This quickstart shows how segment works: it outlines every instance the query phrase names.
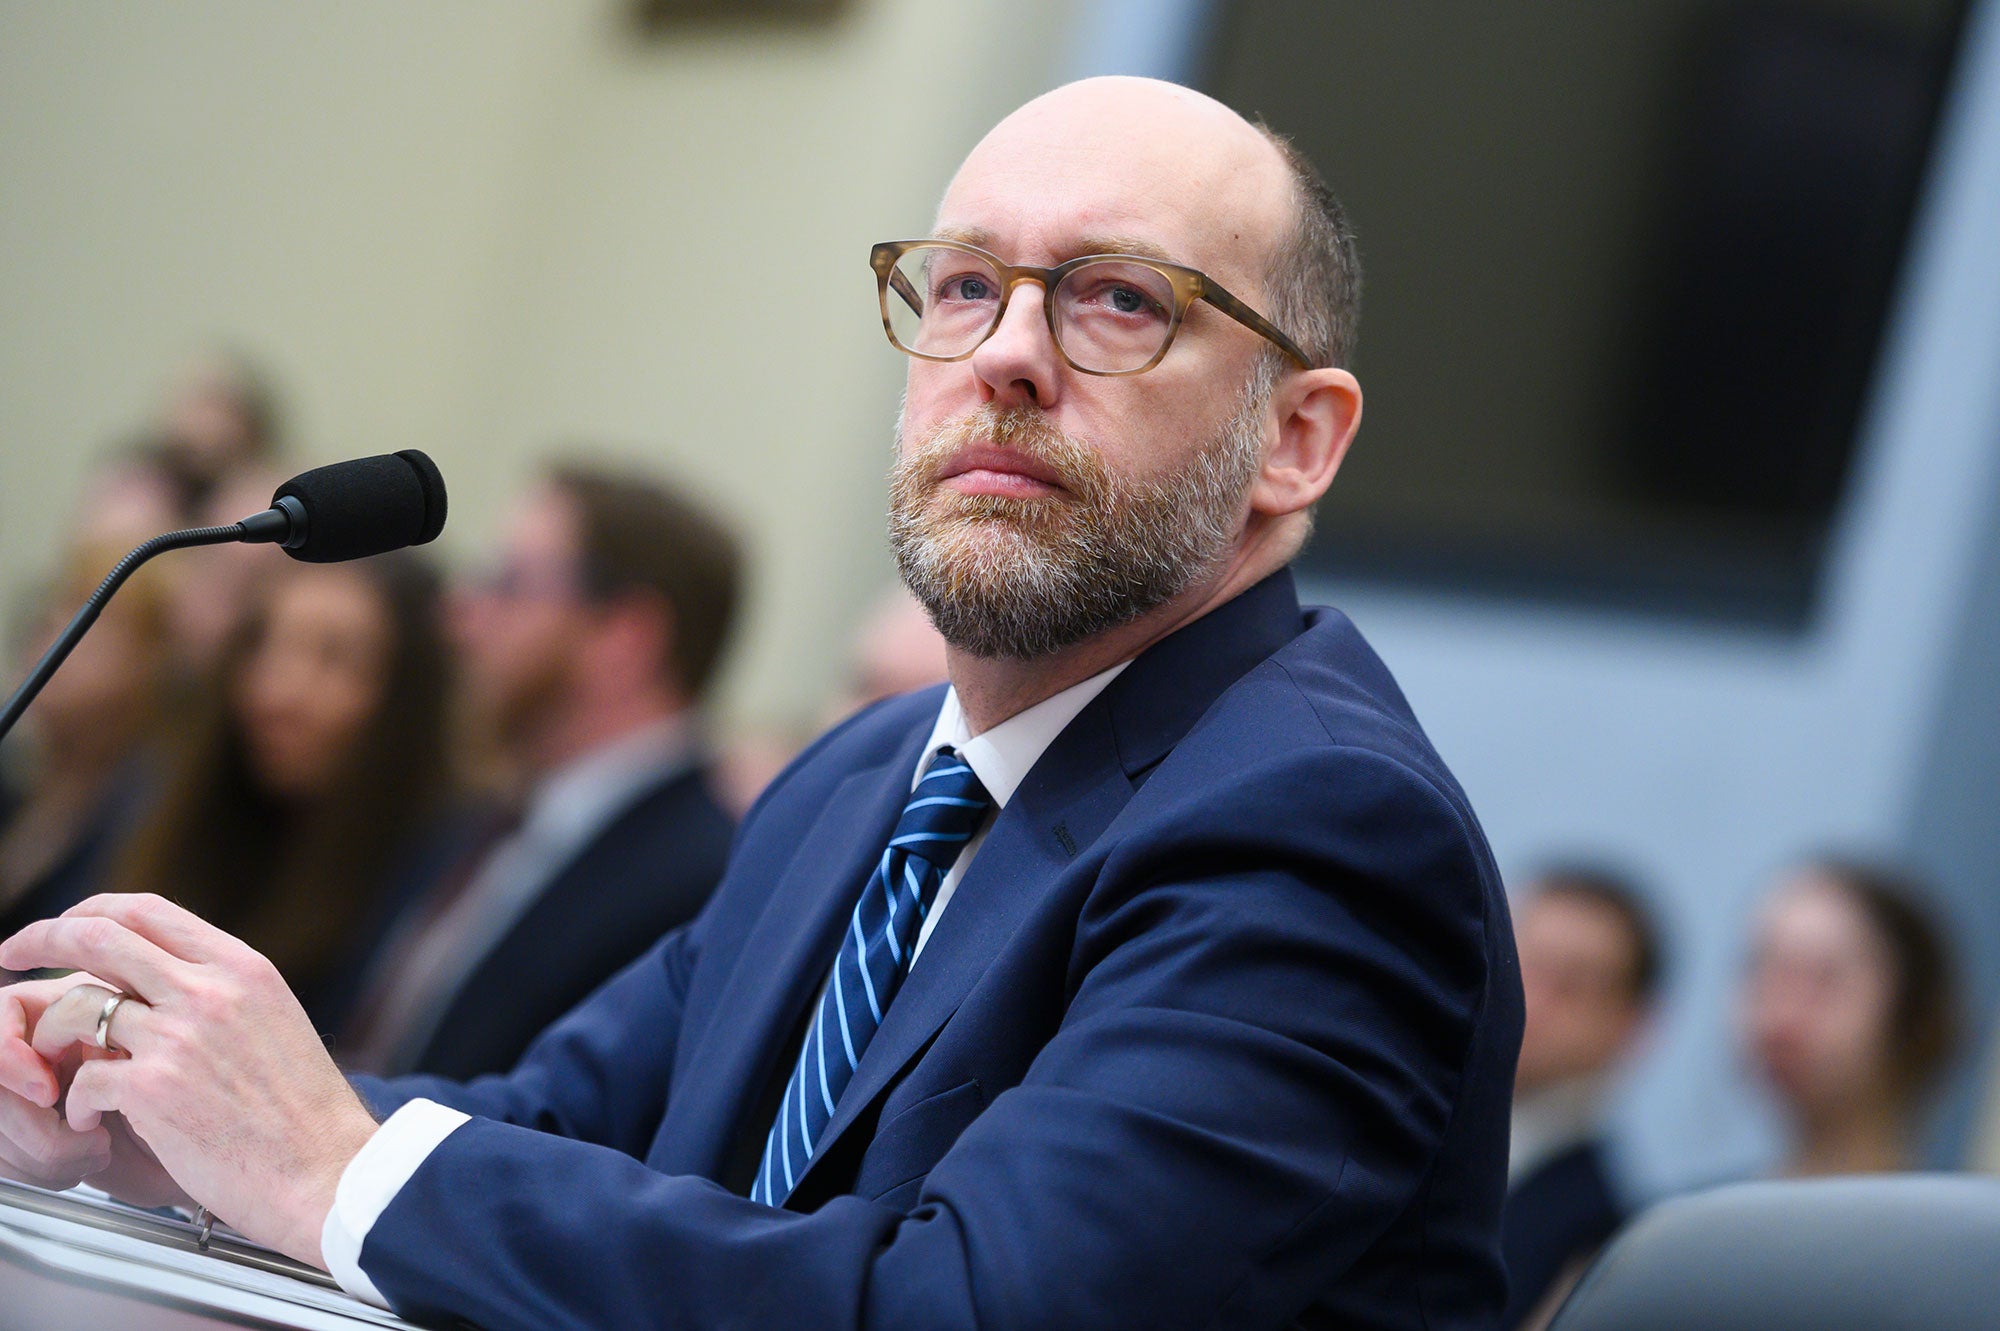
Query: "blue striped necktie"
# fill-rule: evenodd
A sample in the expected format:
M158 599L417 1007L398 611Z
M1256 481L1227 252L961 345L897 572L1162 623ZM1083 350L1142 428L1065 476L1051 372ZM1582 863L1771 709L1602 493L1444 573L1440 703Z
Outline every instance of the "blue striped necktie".
M941 748L916 785L886 848L860 895L769 1134L750 1198L773 1206L783 1202L804 1172L816 1145L909 967L913 946L942 881L995 802L967 763L948 746Z

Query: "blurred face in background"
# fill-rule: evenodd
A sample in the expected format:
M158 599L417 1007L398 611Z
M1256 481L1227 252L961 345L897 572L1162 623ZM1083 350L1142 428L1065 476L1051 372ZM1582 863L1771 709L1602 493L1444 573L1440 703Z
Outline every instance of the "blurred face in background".
M44 689L30 715L35 728L53 744L67 747L96 738L113 739L123 744L151 710L157 693L163 635L147 621L147 612L114 600ZM49 619L46 633L37 635L33 654L37 656L56 638L74 607L67 607Z
M170 393L163 414L163 434L175 465L196 478L209 482L224 476L229 470L259 457L267 447L252 399L254 392L242 369L218 358L201 358L186 366Z
M1889 1035L1896 979L1890 949L1851 894L1816 874L1807 871L1786 879L1763 910L1744 998L1743 1018L1751 1057L1761 1075L1790 1109L1809 1119L1857 1102L1872 1103L1891 1093Z
M140 571L104 608L99 619L48 683L27 715L27 723L43 737L55 757L111 757L134 741L137 731L152 720L157 706L166 640L166 585L156 569ZM86 541L76 547L52 590L19 663L21 673L55 641L78 607L128 547Z
M837 708L837 719L871 702L944 682L947 677L946 645L919 602L906 590L899 588L872 608L857 631L851 649L851 681Z
M256 584L274 565L274 552L266 546L228 544L184 551L175 563L169 612L174 655L188 676L199 677L214 667L228 642L242 624L247 608L256 605ZM218 485L187 520L197 525L227 525L265 508L280 479L259 467L241 469Z
M1517 1093L1527 1094L1561 1082L1603 1074L1624 1056L1642 1026L1646 1006L1638 995L1638 952L1629 924L1618 911L1600 901L1558 888L1547 888L1529 896L1516 912L1515 926L1525 1003L1525 1022L1517 1074Z
M593 621L582 593L580 519L573 503L558 490L545 486L533 493L509 521L498 563L478 580L457 590L452 602L451 633L458 651L468 720L481 735L512 751L528 744L570 692L578 668L579 648Z
M309 800L331 790L383 699L394 644L391 611L374 585L360 572L335 566L290 569L270 596L262 627L233 679L231 697L252 775L267 792L289 800Z

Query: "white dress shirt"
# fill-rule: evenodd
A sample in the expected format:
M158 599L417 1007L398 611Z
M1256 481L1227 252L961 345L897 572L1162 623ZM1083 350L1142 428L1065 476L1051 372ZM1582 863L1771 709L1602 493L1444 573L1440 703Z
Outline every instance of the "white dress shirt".
M1603 1076L1583 1075L1516 1097L1511 1118L1508 1184L1511 1188L1561 1153L1592 1139L1604 1127L1602 1106L1608 1090Z
M352 1295L387 1309L388 1302L358 1264L369 1229L437 1145L469 1119L462 1112L420 1097L395 1110L344 1170L322 1231L322 1256L331 1275ZM1130 663L1121 662L1023 711L980 734L973 735L954 689L949 689L910 781L912 790L939 746L950 745L962 755L999 807L1003 809L1037 760L1074 717ZM991 826L990 821L967 843L941 883L912 953L913 966Z

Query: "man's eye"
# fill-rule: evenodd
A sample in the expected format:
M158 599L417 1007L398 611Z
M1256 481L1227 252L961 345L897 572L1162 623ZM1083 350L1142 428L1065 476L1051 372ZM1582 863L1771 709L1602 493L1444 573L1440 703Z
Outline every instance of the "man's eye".
M1166 317L1170 307L1148 289L1131 282L1111 280L1099 282L1086 289L1068 293L1079 310L1130 318L1152 319Z
M940 288L939 299L950 301L981 301L990 299L994 296L993 284L985 278L975 275L959 275L947 279Z
M1149 303L1146 294L1128 286L1111 287L1108 298L1110 305L1121 313L1135 314L1143 311Z

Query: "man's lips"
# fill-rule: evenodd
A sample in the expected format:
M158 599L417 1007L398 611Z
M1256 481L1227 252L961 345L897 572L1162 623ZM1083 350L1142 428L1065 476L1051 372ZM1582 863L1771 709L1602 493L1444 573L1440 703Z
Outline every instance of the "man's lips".
M935 482L962 494L1028 498L1063 492L1066 488L1058 471L1053 467L1028 455L1012 450L983 445L962 449L953 454L937 474Z

